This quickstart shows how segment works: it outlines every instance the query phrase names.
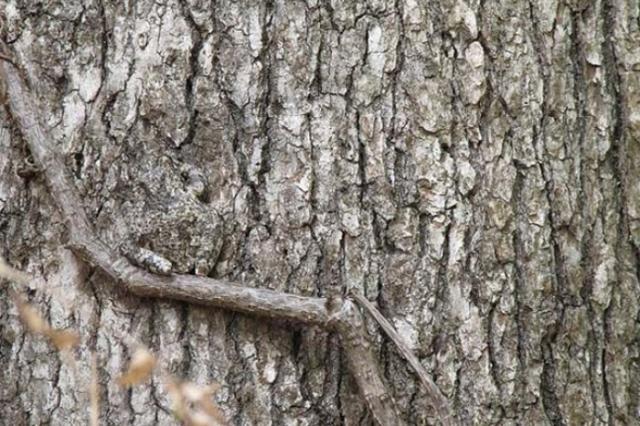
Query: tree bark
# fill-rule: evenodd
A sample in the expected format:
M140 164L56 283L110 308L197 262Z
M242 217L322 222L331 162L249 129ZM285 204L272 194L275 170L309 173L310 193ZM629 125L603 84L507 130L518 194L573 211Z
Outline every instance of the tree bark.
M325 322L323 300L352 292L363 295L384 313L431 376L461 424L632 424L640 413L640 6L634 1L344 1L22 1L0 2L1 35L29 80L45 128L99 242L112 251L126 244L148 249L171 261L174 274L209 276L187 278L208 295L207 283L236 282L252 295L271 290L316 301L317 325ZM157 352L161 367L185 379L222 385L215 398L231 424L369 424L373 417L349 367L358 361L338 339L350 332L339 327L337 334L315 326L265 319L235 311L136 296L123 290L106 268L76 256L64 246L70 241L68 216L29 142L7 100L0 117L0 257L37 277L29 294L54 326L76 328L83 336L75 372L42 341L24 332L5 286L0 287L0 417L16 424L87 424L91 350L98 352L102 424L175 424L159 379L123 392L113 380L125 367L134 340ZM385 383L400 412L398 420L414 425L434 422L427 391L399 351L365 313L364 318Z

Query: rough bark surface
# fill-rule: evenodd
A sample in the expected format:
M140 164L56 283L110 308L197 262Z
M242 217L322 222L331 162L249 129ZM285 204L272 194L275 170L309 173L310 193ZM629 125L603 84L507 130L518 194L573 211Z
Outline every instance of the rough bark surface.
M32 89L46 114L40 120L51 132L98 234L110 248L133 244L153 250L172 261L174 270L309 296L361 291L389 318L447 397L462 424L579 424L634 423L640 413L640 6L636 0L368 1L37 1L0 1L2 35L33 79ZM367 424L372 420L351 376L337 337L321 330L180 303L138 298L116 289L112 280L62 247L66 238L61 217L17 127L4 107L0 112L0 252L11 264L37 276L31 292L54 326L77 328L84 335L77 375L44 342L25 333L3 286L0 292L0 419L16 424L86 424L91 349L100 354L101 418L107 424L174 424L159 381L123 392L112 379L125 368L132 338L156 351L164 368L193 381L221 383L217 401L232 424ZM428 418L424 390L402 356L370 320L369 325L388 386L408 424L425 424Z

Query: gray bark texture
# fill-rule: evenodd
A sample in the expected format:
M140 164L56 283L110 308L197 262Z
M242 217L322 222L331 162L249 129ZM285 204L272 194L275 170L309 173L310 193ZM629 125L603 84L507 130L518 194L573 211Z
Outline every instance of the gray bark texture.
M0 0L0 32L19 70L0 58L4 70L28 81L33 101L12 91L10 79L4 77L0 127L0 258L35 277L27 292L54 327L77 329L83 337L72 366L43 340L26 332L5 285L0 286L0 425L87 425L91 351L99 355L100 424L176 425L160 376L127 391L114 380L124 370L136 342L156 352L161 368L189 381L221 385L214 398L231 425L369 425L375 419L353 365L358 363L360 318L323 328L331 311L324 301L360 293L382 312L431 376L460 424L637 424L640 413L640 3L636 0L371 0L367 1L223 0ZM385 387L398 409L398 423L437 424L427 389L395 345L365 312L362 316L375 357L360 360L381 371ZM162 277L110 260L120 252L150 271L168 273L165 263L154 264L146 254L153 252L170 261L172 276ZM56 154L55 162L33 145L40 136ZM39 112L37 117L19 114L22 100ZM267 306L270 290L289 294ZM83 240L85 227L97 237Z

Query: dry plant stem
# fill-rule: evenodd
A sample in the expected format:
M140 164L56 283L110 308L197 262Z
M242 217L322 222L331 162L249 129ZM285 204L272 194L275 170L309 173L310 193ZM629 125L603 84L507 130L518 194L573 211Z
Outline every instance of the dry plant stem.
M371 302L362 295L355 293L351 293L351 297L373 317L386 334L395 344L403 356L408 362L417 374L425 389L432 405L435 409L440 421L444 425L451 425L455 424L450 414L451 413L447 399L442 394L420 362L391 324L379 311Z
M62 213L69 235L68 246L87 262L101 269L134 295L179 300L277 319L283 319L321 326L338 331L341 335L349 365L371 412L376 421L383 425L401 424L395 404L385 388L359 314L353 305L347 301L337 315L328 313L325 299L300 296L263 289L245 287L227 282L203 277L176 274L166 277L151 274L132 265L122 256L98 239L89 222L72 180L65 171L64 165L55 151L51 137L38 120L41 115L31 92L17 70L9 62L0 60L0 76L6 85L7 101L10 111L31 151L34 158L43 171L53 197ZM0 40L0 48L4 46ZM28 76L29 69L25 67Z
M362 316L355 305L350 300L345 300L340 306L337 314L340 319L336 324L336 328L341 338L348 364L353 372L358 370L358 374L354 374L356 380L376 422L382 425L401 425L402 421L395 411L387 408L394 405L392 397L387 393L378 368L378 363L375 357L369 340L367 336Z

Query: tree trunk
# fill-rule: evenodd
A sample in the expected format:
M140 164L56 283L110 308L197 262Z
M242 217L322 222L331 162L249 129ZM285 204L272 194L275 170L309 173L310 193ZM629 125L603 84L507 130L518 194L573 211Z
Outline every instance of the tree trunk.
M384 313L430 373L461 424L632 424L640 413L640 4L631 0L583 1L381 0L357 1L58 0L8 0L0 5L2 35L29 79L42 111L41 123L50 131L98 235L109 247L145 247L169 260L175 273L196 274L306 296L325 297L350 291L362 293ZM29 293L54 326L76 328L83 337L75 369L42 340L25 332L4 285L0 290L0 417L9 424L87 424L90 351L98 352L102 424L175 424L160 376L127 392L115 384L136 343L154 350L164 371L195 382L221 384L215 398L230 424L370 424L371 415L350 371L338 336L318 328L177 302L136 297L120 289L115 281L65 248L68 237L60 212L8 108L0 112L0 257L37 277ZM367 325L388 389L408 424L431 423L425 390L395 346L368 318Z

